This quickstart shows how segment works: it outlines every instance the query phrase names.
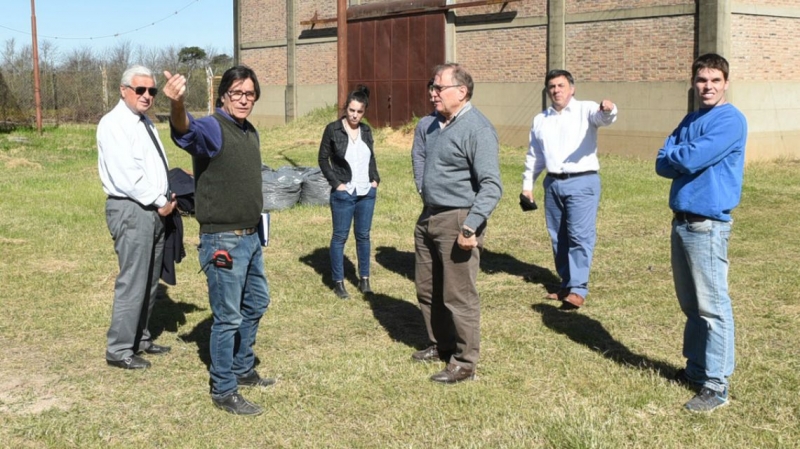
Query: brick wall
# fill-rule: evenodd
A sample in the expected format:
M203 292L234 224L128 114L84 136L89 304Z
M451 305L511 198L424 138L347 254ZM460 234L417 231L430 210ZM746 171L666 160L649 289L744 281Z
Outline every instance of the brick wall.
M476 82L537 82L543 79L546 69L546 27L493 30L458 33L456 41L457 48L456 53L458 62L467 67Z
M798 48L800 41L800 19L741 15L733 15L731 27L732 41L731 48L732 54L730 58L731 72L736 80L774 80L781 81L800 80L800 52Z
M298 22L310 20L316 12L319 19L326 18L336 18L337 14L337 0L296 0L295 8L295 12ZM315 28L335 27L337 23L317 25ZM300 30L308 28L307 24L301 27L299 23L295 25L299 35ZM286 0L261 0L264 1L278 1L282 3Z
M261 85L287 85L287 66L286 49L283 47L275 48L261 48L241 51L241 62L249 66L255 70Z
M501 4L496 4L487 6L471 7L466 7L453 9L458 16L466 16L480 14L488 14L497 13L503 11L517 11L517 17L545 16L547 13L547 0L520 0L522 1L508 3L503 9ZM460 0L454 3L468 3L475 0Z
M336 42L330 42L312 45L301 45L296 47L296 61L297 85L311 85L332 83L337 84L337 46Z
M687 71L693 61L694 29L694 18L689 16L659 18L575 24L567 25L566 37L568 70L580 81L612 82L617 81L637 82L648 81L652 82L681 81L688 79Z
M566 12L569 14L606 11L606 10L627 9L660 6L666 6L690 4L695 4L695 0L566 0Z
M286 37L286 9L284 0L240 0L240 9L239 7L241 35L239 40L240 44L245 44L255 42L260 42L278 39L282 39Z

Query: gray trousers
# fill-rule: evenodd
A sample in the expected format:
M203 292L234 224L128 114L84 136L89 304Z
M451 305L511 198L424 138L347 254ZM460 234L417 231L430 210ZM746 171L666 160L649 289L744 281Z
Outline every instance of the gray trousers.
M478 247L468 251L460 249L457 244L457 239L469 209L454 209L433 213L427 207L418 220L415 230L415 283L417 296L429 336L430 341L436 345L442 360L474 370L479 358L480 340L480 300L476 287L480 261L480 252L483 245L483 228L477 235Z
M118 255L119 273L116 279L110 328L107 333L106 359L114 361L121 360L147 348L152 344L148 324L156 298L163 256L165 234L164 219L159 215L154 207L145 207L132 200L109 198L106 202L106 222L114 242L115 251Z

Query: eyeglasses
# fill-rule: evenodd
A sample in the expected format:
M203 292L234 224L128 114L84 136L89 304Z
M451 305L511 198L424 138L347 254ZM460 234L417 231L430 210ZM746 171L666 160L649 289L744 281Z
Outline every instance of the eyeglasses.
M447 88L463 86L458 84L456 85L450 85L442 86L434 84L433 84L429 86L429 91L438 93L439 95L442 91L447 89Z
M145 91L149 93L151 97L155 97L158 93L158 89L155 87L149 87L149 88L142 86L133 87L133 86L126 85L125 87L130 89L135 92L136 95L140 96L144 95Z
M235 90L237 91L228 91L227 94L232 101L239 101L243 96L249 101L255 101L256 97L256 93L251 91L250 92L246 92Z

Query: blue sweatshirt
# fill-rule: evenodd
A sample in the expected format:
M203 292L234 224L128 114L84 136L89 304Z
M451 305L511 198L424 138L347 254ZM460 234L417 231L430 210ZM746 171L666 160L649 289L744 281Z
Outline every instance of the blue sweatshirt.
M726 103L712 108L698 110L687 115L675 130L666 140L657 157L655 167L657 174L663 177L672 179L669 201L669 206L673 211L691 213L722 221L730 221L730 214L740 201L743 178L744 156L747 134L747 124L744 115L731 104Z

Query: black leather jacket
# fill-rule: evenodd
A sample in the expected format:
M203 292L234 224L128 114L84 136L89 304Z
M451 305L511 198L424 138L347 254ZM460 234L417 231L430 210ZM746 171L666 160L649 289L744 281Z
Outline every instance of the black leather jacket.
M324 131L320 145L318 157L318 163L323 174L334 191L341 184L346 184L352 180L352 171L345 157L348 144L348 135L343 126L341 119L328 124ZM364 123L360 123L361 138L370 150L369 175L370 182L380 183L380 179L376 165L373 146L374 142L370 127Z

